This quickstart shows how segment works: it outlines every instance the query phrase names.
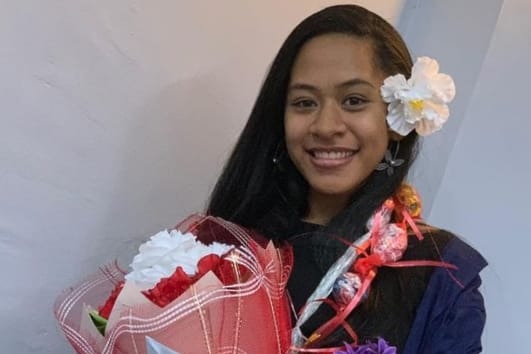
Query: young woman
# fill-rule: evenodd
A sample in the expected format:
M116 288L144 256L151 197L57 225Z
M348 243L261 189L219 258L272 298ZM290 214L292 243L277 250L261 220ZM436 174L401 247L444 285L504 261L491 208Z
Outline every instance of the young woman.
M247 123L211 196L208 213L259 231L271 239L289 242L293 247L295 262L288 288L295 312L301 310L331 266L346 250L345 240L354 242L367 232L367 223L385 202L401 191L404 179L415 157L418 133L425 134L448 116L445 106L435 104L448 101L452 88L442 89L431 102L413 98L404 107L390 101L382 87L387 78L400 74L407 78L412 76L413 61L403 40L393 27L376 14L356 5L342 5L327 8L310 16L298 25L285 41L270 68ZM447 262L459 268L455 271L419 263L409 267L381 267L362 300L346 318L361 343L381 337L397 348L399 353L480 353L480 339L485 319L484 303L478 289L480 284L479 271L487 264L478 253L448 232L419 224L424 240L420 241L411 233L407 247L400 260L430 260ZM299 328L306 339L336 314L330 307L323 305ZM318 347L329 347L352 341L352 335L341 326L319 342ZM404 115L416 113L438 116L431 120L398 122ZM418 64L430 67L429 61Z

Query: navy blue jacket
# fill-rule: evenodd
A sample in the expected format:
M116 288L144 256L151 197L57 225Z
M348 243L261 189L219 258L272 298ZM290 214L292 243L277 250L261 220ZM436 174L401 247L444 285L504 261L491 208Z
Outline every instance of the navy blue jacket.
M486 320L486 316L483 298L478 290L481 283L479 272L488 264L477 251L455 236L443 249L442 258L447 262L458 266L458 271L451 271L459 281L461 286L449 276L448 271L440 267L434 271L426 289L419 307L402 354L472 354L481 353L481 334Z

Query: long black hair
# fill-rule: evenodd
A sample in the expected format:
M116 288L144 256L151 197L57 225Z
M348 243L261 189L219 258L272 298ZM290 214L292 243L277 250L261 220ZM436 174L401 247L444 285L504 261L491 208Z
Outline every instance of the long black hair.
M283 228L289 227L292 218L301 218L306 210L308 184L285 155L284 136L284 114L288 84L293 63L302 46L309 40L317 36L332 33L343 33L367 40L373 45L375 65L387 75L401 74L410 77L412 62L408 49L398 32L383 18L359 6L353 5L339 5L326 8L306 18L292 31L283 44L273 62L263 84L246 125L211 195L207 213L250 227L257 228L271 238L283 238ZM359 236L365 226L365 222L374 210L387 198L394 193L405 177L414 158L417 134L413 132L400 141L399 157L407 162L396 168L392 176L376 171L369 176L365 182L353 196L351 204L328 224L328 228L351 240ZM278 166L272 161L275 156L280 159Z

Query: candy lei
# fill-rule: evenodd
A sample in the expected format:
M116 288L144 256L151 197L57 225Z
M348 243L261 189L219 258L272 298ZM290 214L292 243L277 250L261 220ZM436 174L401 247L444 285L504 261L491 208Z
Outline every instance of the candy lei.
M354 331L346 322L347 317L367 294L372 281L375 277L379 267L438 266L449 268L456 268L444 262L423 260L417 261L400 261L408 244L408 225L419 239L423 238L414 221L420 218L421 204L419 196L411 186L404 184L394 196L385 201L369 220L366 227L369 231L352 244L338 260L332 265L308 300L292 332L292 352L306 352L331 353L342 348L315 348L316 345L330 334L339 326L343 326L356 345L357 337ZM326 302L335 309L337 314L330 320L322 325L308 338L303 335L300 328L315 312L322 302ZM327 299L330 294L333 294L334 302Z

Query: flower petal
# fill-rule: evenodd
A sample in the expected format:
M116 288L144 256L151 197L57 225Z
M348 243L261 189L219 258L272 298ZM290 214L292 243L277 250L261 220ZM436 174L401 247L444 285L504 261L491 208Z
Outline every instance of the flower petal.
M410 88L405 77L401 74L397 74L389 77L385 79L381 88L380 87L380 92L384 101L388 103L394 101L397 97L397 92L410 90Z
M437 104L426 100L423 111L424 118L433 121L442 126L448 119L449 115L449 109L447 105L443 104Z
M389 128L397 133L402 136L408 135L415 127L415 125L406 121L404 118L405 113L404 112L404 108L402 104L397 102L392 102L388 107L389 112L387 116L387 121Z
M441 103L448 103L454 99L456 91L454 82L452 78L448 75L444 74L438 74L431 79L430 86L434 98L441 101Z
M439 66L437 61L429 57L423 56L424 57L419 57L415 63L412 68L412 73L411 77L414 79L424 77L430 77L437 74L439 70Z
M419 121L415 124L415 129L417 133L421 136L426 136L431 134L441 129L442 125L439 125L435 123L435 122L431 120L424 119Z
M177 267L190 276L194 276L198 271L198 261L204 257L211 254L221 256L234 247L216 242L206 245L196 240L196 236L190 233L182 233L176 230L169 232L164 230L151 237L148 241L139 247L139 253L135 256L131 265L132 271L125 276L126 280L131 280L143 288L147 287L151 287L159 282L163 278L171 276Z

